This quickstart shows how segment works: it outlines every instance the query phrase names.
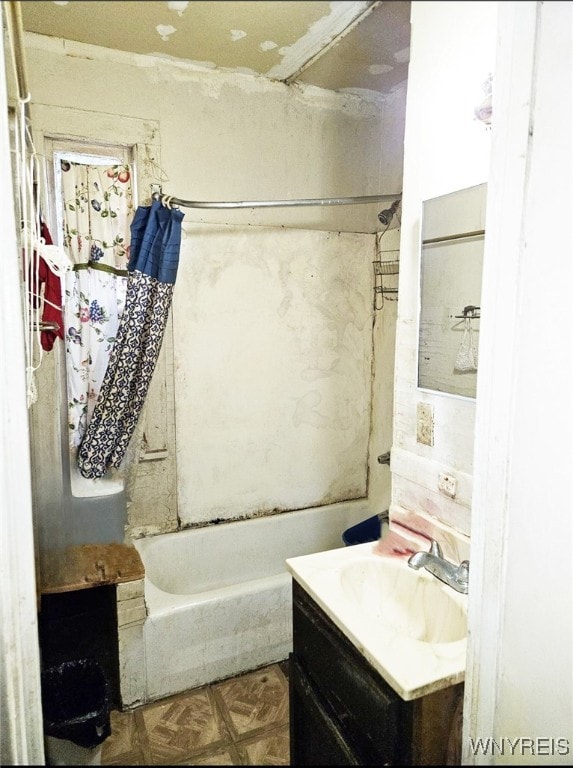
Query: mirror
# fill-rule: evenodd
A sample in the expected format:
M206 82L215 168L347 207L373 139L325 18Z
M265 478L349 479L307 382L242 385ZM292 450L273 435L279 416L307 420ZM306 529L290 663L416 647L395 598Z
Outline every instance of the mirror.
M418 366L418 388L470 398L475 398L478 362L481 290L487 184L482 184L428 200L423 202L422 216Z

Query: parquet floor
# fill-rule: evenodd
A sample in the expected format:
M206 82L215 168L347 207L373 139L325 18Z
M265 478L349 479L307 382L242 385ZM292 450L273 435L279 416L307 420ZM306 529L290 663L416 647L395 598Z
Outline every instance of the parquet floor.
M245 765L274 766L289 765L289 747L288 662L285 661L204 686L124 712L111 711L112 735L103 743L101 765Z

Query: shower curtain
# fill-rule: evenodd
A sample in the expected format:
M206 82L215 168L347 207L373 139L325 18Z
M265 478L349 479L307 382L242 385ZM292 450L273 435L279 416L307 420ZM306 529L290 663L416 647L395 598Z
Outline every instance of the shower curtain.
M92 416L78 451L77 463L81 474L88 479L100 478L111 468L120 468L139 418L160 351L173 293L179 258L183 213L177 209L166 208L157 200L151 206L138 208L131 226L131 240L126 299L110 358Z
M63 246L74 268L64 274L64 314L69 437L70 449L73 455L81 442L93 411L114 342L125 299L129 250L129 234L133 213L131 168L124 165L93 165L61 159L60 163L63 212Z

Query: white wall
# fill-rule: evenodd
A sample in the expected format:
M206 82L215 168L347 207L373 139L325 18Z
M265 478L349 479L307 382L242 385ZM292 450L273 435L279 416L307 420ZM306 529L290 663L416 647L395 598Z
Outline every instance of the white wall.
M483 123L475 119L474 110L484 98L483 84L494 70L497 4L486 2L413 2L412 7L412 35L406 118L401 241L401 270L397 328L394 424L394 439L392 449L392 517L397 520L408 518L411 512L423 512L466 534L470 531L475 404L473 400L420 391L417 387L417 373L421 213L424 200L488 181L491 133ZM417 443L417 404L426 403L433 410L434 430L433 446ZM438 476L442 471L457 479L457 494L454 500L438 491Z
M573 193L572 98L573 5L567 2L439 3L414 2L412 7L413 35L407 110L400 297L398 324L393 492L393 509L399 516L406 510L421 509L471 535L468 653L464 715L463 764L571 764L573 749L573 572L572 405L573 376L570 310ZM488 186L477 403L416 391L416 358L419 216L421 200L486 181ZM480 123L471 124L470 83L480 83L483 69L494 72L493 130L485 134ZM465 480L464 504L455 504L435 493L435 477L446 467ZM434 407L434 447L415 445L416 404L420 399ZM475 749L476 739L482 739L482 749Z

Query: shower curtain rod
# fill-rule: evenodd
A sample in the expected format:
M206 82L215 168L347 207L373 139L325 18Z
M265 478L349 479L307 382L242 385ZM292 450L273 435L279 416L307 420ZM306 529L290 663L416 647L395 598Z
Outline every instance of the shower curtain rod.
M390 200L397 201L401 200L401 193L393 194L385 194L366 196L302 199L262 201L225 201L213 202L185 200L156 191L151 194L153 199L159 201L166 207L178 206L190 208L211 209L265 208L270 207L328 206L335 205L365 204Z

